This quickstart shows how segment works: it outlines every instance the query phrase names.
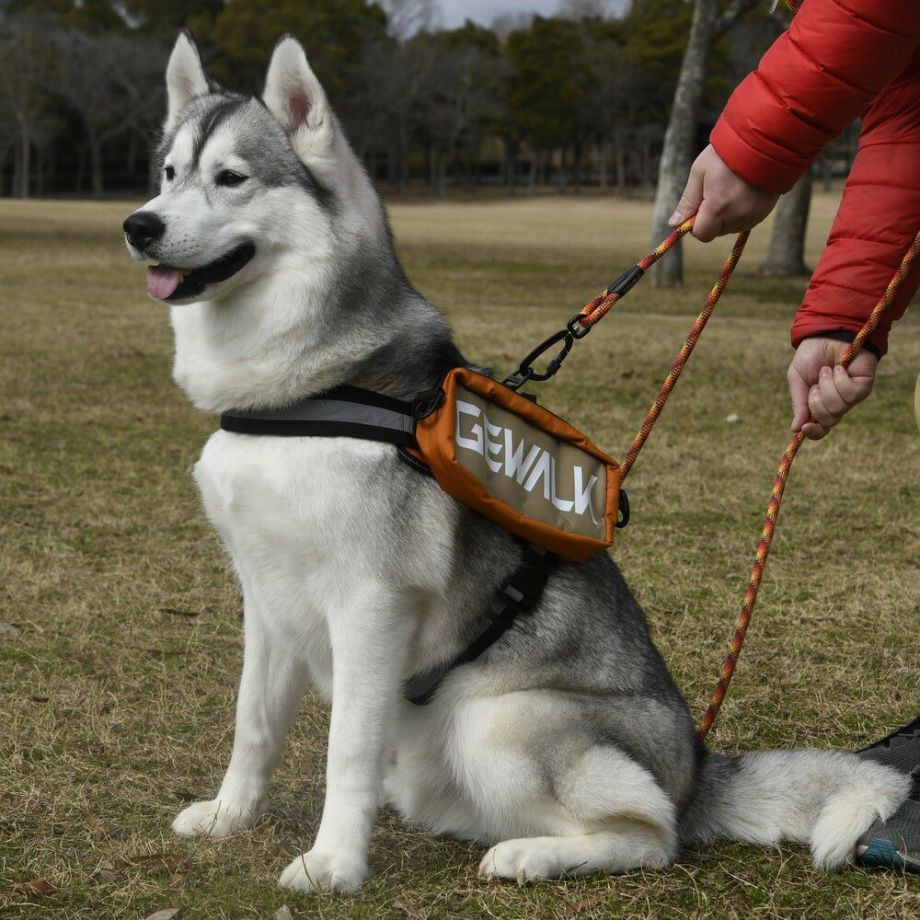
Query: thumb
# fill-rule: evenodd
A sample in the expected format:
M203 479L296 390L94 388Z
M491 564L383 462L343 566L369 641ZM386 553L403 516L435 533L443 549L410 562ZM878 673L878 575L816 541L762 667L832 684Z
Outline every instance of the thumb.
M676 227L692 215L696 213L703 199L703 179L702 172L694 165L690 171L687 183L674 212L668 222L670 227Z
M798 432L811 418L811 413L808 404L809 386L805 381L794 369L790 369L788 376L788 383L793 413L793 419L791 425L791 431Z

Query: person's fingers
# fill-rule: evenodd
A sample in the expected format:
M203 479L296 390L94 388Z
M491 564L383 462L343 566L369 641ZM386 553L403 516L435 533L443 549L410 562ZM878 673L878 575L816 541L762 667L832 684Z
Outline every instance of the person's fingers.
M820 392L823 406L838 419L851 407L852 403L845 398L837 386L838 374L830 368L826 367L821 370L817 386ZM843 372L843 377L850 380L842 366L839 370Z
M787 379L792 407L793 415L791 430L797 433L811 418L808 402L809 386L794 367L790 367L787 373Z
M690 171L687 183L675 210L668 222L670 227L676 227L692 215L697 212L703 199L703 172L695 162Z
M874 384L874 375L861 376L857 375L852 376L846 369L839 365L834 368L834 384L837 390L849 406L853 406L867 398L870 394Z
M839 419L839 415L830 410L825 404L821 390L817 383L810 388L808 403L811 414L812 420L816 422L823 428L827 430L834 426Z
M855 360L848 369L838 366L834 368L834 379L841 396L852 406L862 401L872 392L872 388L875 384L875 362L862 362L866 366L861 367Z
M709 242L724 232L725 221L721 216L716 206L712 205L708 200L704 199L697 212L692 234L695 238L702 242Z
M826 436L827 430L822 426L816 422L811 421L802 426L801 432L810 440L819 440Z

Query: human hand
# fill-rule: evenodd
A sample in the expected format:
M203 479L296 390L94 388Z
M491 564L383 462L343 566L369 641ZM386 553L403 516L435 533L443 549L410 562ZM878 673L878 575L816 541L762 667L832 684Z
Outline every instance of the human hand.
M793 412L792 431L801 431L808 439L819 440L854 406L866 398L872 391L878 359L870 351L863 350L857 354L847 369L834 365L848 347L848 343L824 337L805 338L799 345L788 370L787 376Z
M777 203L779 195L750 184L731 170L710 144L699 155L692 166L686 186L675 211L669 220L669 226L676 227L696 212L696 217L692 235L701 241L708 242L720 235L750 230L768 216Z

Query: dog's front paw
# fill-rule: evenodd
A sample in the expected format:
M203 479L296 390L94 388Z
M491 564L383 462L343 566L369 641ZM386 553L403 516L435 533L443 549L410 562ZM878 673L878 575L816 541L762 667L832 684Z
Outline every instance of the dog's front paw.
M322 851L315 848L292 861L279 878L279 886L303 892L328 892L343 894L355 891L367 878L369 874L366 863L362 860L353 860L342 857L331 851Z
M196 802L184 809L173 821L172 828L175 833L182 836L195 836L224 837L239 833L252 827L265 809L260 805L243 804L224 799L212 799L214 800Z

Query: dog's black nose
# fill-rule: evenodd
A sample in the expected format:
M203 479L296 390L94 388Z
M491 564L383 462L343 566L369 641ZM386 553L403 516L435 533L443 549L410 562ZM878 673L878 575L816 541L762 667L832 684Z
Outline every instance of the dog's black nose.
M123 229L130 244L139 249L144 249L152 242L160 238L165 230L165 225L159 217L152 212L138 211L129 216L123 223Z

